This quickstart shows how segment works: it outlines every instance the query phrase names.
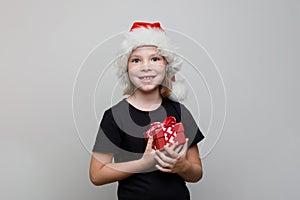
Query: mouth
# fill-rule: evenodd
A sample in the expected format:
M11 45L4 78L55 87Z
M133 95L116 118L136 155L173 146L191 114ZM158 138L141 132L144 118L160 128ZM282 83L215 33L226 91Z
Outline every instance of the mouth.
M141 80L142 80L146 81L151 80L155 78L155 76L143 76L138 78Z

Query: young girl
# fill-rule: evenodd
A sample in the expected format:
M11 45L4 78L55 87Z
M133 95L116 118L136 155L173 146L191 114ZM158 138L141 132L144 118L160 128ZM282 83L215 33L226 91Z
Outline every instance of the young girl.
M198 127L191 114L184 105L174 100L182 97L172 88L176 82L175 74L179 69L181 62L173 52L171 43L159 23L136 22L127 34L124 41L121 45L121 49L117 64L119 75L127 85L124 94L129 96L104 112L94 147L90 165L90 178L93 184L101 185L117 181L119 182L117 194L119 200L164 200L168 199L177 200L190 200L190 194L185 182L198 182L202 176L202 166L197 145L204 137ZM163 122L167 116L174 116L177 122L183 123L186 142L182 144L167 145L161 150L153 150L153 137L145 141L144 134L153 122Z

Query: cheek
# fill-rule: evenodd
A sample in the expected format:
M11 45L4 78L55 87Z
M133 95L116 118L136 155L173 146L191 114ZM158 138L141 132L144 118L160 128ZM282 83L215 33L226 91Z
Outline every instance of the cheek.
M134 68L133 64L129 62L127 66L127 69L128 71L133 69Z
M137 68L132 67L134 68L130 67L128 67L127 72L129 76L136 75L138 70L137 69Z
M130 81L133 83L134 83L137 76L138 76L136 72L136 70L132 69L128 69L128 72L127 72L129 80Z
M161 76L165 76L166 75L166 71L165 67L160 68L157 72L159 73L157 74L160 74Z
M132 73L129 69L128 71L128 76L129 80L133 80L132 79L133 74Z

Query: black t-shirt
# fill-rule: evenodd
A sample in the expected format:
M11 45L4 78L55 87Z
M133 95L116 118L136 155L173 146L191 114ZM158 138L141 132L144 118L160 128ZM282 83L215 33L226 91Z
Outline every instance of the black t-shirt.
M161 106L155 110L149 112L140 110L131 105L124 99L114 106L107 110L105 112L101 121L95 144L93 148L93 152L105 152L114 153L114 162L124 162L134 160L141 158L145 150L146 144L143 133L148 130L152 122L163 122L167 116L174 116L177 122L182 122L184 127L184 131L186 138L189 138L189 146L195 145L204 138L191 114L184 105L165 98L164 97ZM118 196L119 200L151 200L164 200L168 199L177 200L190 200L189 191L184 180L177 174L171 173L165 173L152 168L140 173L137 173L123 180L119 181L118 192Z

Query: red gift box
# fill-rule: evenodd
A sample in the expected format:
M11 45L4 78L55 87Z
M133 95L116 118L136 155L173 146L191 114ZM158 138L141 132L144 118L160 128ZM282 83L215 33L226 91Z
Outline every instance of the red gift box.
M163 123L159 122L155 122L151 124L150 128L146 133L145 131L144 136L146 140L151 136L153 137L153 144L152 148L156 150L160 150L164 148L165 145L168 145L175 144L177 141L179 145L186 142L184 131L184 127L182 123L176 123L176 119L174 117L170 116L171 117L167 117Z

